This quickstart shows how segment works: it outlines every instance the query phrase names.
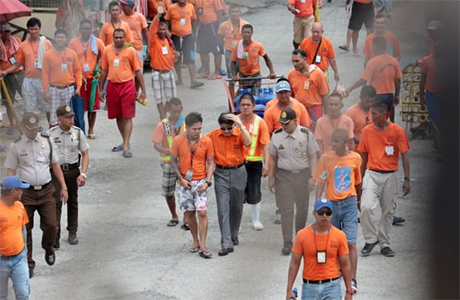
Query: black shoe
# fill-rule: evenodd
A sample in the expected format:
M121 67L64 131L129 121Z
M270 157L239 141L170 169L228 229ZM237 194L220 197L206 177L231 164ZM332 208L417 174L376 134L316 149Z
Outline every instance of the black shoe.
M352 279L351 284L351 286L355 294L358 293L357 283L356 279Z
M45 256L45 260L47 264L51 266L54 265L56 258L54 250L50 250L52 251L46 251Z
M376 242L371 244L365 243L365 245L361 251L361 254L364 256L366 256L370 254L370 253L373 249L378 243L378 241Z
M58 238L57 237L53 246L54 249L56 250L60 249L60 239Z
M382 254L387 257L391 257L395 256L395 254L391 249L391 248L387 246L387 247L382 248L381 251Z
M285 255L286 256L291 254L292 247L292 243L285 243L284 247L282 249L282 255Z
M29 278L32 278L34 275L34 269L29 267Z
M401 217L394 216L393 220L392 225L397 225L401 224L405 222L405 219Z
M77 245L79 241L78 240L76 233L77 232L69 232L68 241L70 245Z
M231 238L232 241L234 246L239 245L239 242L238 237L234 237L236 238Z
M218 255L221 256L225 256L229 254L230 253L234 252L234 249L232 248L222 248L224 249L220 249L222 250L218 252Z

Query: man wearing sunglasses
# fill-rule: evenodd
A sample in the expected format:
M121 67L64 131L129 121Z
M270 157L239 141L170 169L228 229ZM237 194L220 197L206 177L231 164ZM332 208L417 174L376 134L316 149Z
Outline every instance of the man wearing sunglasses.
M290 108L287 108L282 111L278 122L282 124L282 128L275 130L269 148L270 153L269 172L269 188L272 193L275 193L276 202L281 215L281 221L284 244L282 251L283 256L291 253L293 234L294 202L296 206L295 228L297 232L305 227L308 213L309 197L309 191L313 190L315 182L311 178L311 170L316 169L318 146L310 129L297 125L297 116L294 110Z
M347 242L345 234L330 223L333 216L333 206L330 200L326 199L319 199L315 202L313 215L315 219L314 223L306 227L298 232L292 250L292 255L288 273L288 280L286 296L286 300L296 298L292 290L300 265L302 258L304 259L304 267L302 275L304 283L302 289L302 299L342 299L340 280L340 273L342 273L346 287L346 291L345 300L351 300L354 292L351 286L351 266Z
M234 251L233 247L239 244L238 233L242 217L244 199L247 180L247 173L244 167L245 156L245 151L244 146L249 147L252 143L250 133L237 116L227 113L222 113L218 119L220 127L209 133L208 136L212 140L214 148L214 160L216 167L214 171L215 192L216 196L219 223L221 234L221 244L222 248L218 255L224 256ZM235 129L235 124L239 127Z

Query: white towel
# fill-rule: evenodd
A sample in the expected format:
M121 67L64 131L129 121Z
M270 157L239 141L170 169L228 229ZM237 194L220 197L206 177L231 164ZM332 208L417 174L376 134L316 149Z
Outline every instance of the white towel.
M42 69L42 64L45 53L45 45L46 37L42 36L41 35L38 49L37 65L36 68L38 69Z
M243 57L244 48L243 44L243 40L240 40L238 43L237 53L237 57L238 59L242 59Z

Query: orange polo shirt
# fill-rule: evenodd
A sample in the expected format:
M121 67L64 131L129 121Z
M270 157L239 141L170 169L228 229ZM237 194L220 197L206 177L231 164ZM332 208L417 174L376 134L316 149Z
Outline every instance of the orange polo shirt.
M87 79L93 79L93 72L96 65L97 59L97 55L93 53L91 49L91 45L88 41L82 42L80 37L76 37L69 42L69 48L75 51L79 59L80 65L83 75ZM100 54L100 58L103 56L105 47L103 41L96 37L96 42L98 50ZM84 67L87 63L89 71L84 72Z
M219 0L196 0L196 11L199 11L201 8L203 12L201 15L198 15L198 18L201 24L208 24L213 23L218 21L218 15L217 15L219 11L223 10L223 9Z
M49 85L60 86L66 86L75 83L77 88L82 87L82 72L77 54L72 49L68 48L63 52L59 52L54 48L46 52L43 60L42 81L42 85L45 92L47 92ZM67 70L62 69L64 63L66 66Z
M113 44L114 40L113 39L113 34L114 30L120 28L124 30L125 32L126 41L127 43L131 43L133 42L132 33L129 24L125 22L120 20L119 24L118 22L113 24L109 21L103 24L102 28L101 28L99 37L103 42L105 46L109 46L109 45Z
M288 0L288 3L294 5L295 9L297 9L301 12L295 14L296 17L308 17L312 15L313 13L313 4L312 0L303 0L305 1L299 0Z
M171 148L168 141L168 136L165 129L163 121L159 121L151 137L151 142L161 144L162 147L166 149L170 149ZM171 132L171 136L173 139L180 133L185 131L184 128L184 121L178 130L173 126L175 125L170 122ZM161 153L160 152L160 156L166 156L165 154ZM169 162L169 160L164 161L163 159L163 162Z
M255 125L256 119L259 119L259 125L256 142L254 147L255 147L253 156L263 157L263 146L270 144L270 136L266 122L261 118L256 115L254 121L248 123L242 122L249 132L252 140L254 135ZM248 147L244 146L245 152L246 157L249 156L253 145Z
M197 18L193 4L187 3L185 7L180 7L177 3L173 3L170 7L165 16L165 19L171 23L171 31L172 35L181 37L186 36L192 34L192 20L195 20ZM185 19L185 24L181 26L181 19Z
M310 65L312 62L322 70L326 70L329 66L329 59L335 58L335 52L333 48L332 44L330 40L323 36L322 39L321 44L318 50L317 55L315 60L315 55L319 42L315 44L312 40L312 36L309 36L302 41L299 48L305 51L307 56L307 61ZM315 61L313 62L313 58Z
M5 52L7 55L7 59L6 61L0 60L0 70L5 70L12 66L10 59L13 58L17 61L19 46L16 52L17 53L15 53L11 55L10 53L11 45L6 46L4 44ZM15 37L13 37L18 43L20 47L21 41L19 38ZM22 70L23 68L22 66L16 70L13 74L18 72ZM1 51L2 51L1 47L0 50Z
M401 56L401 51L400 46L398 40L396 36L390 32L386 32L384 36L385 39L387 43L387 54L391 55L392 56ZM375 56L374 52L373 51L373 41L377 34L373 33L366 38L364 47L363 52L367 58L374 58Z
M240 18L240 23L238 28L234 28L233 25L232 21L229 19L226 21L220 24L218 31L218 34L223 36L224 38L224 48L229 51L231 51L236 47L238 42L243 39L241 32L242 30L243 25L248 24L250 24L248 22Z
M17 255L25 248L24 239L22 233L22 227L26 225L29 221L28 218L27 213L23 205L20 201L15 201L12 206L8 206L0 201L0 255L5 256Z
M366 126L373 123L372 114L370 109L367 113L360 108L359 103L356 103L348 109L345 113L348 116L352 119L354 126L354 137L360 139L363 130L365 126Z
M17 61L19 65L24 65L25 71L24 77L33 78L42 78L42 69L35 69L35 61L38 56L38 51L39 41L32 43L29 38L28 40L24 41L19 48L17 55ZM45 40L45 49L46 51L53 48L52 44L49 40Z
M328 83L325 78L324 74L319 68L315 68L312 72L309 73L309 78L307 78L306 74L299 74L294 68L289 72L288 77L291 87L291 91L294 97L306 107L317 105L322 105L322 96L329 94L329 87ZM310 82L307 89L306 81L309 80Z
M225 166L234 166L242 164L244 162L245 158L244 139L241 130L238 128L233 129L232 135L228 137L224 136L220 128L216 128L207 135L212 140L214 148L214 161L216 165Z
M125 15L124 14L120 16L120 19L128 24L130 28L132 36L132 44L134 48L138 51L144 50L143 49L143 37L142 33L143 29L147 28L147 24L146 20L144 16L138 12L134 12L133 14L129 16Z
M336 119L332 119L327 115L320 117L317 122L315 132L315 138L322 141L323 145L323 152L331 151L332 147L332 134L335 129L340 128L346 130L348 134L348 139L353 139L354 135L353 126L353 121L346 115L342 114Z
M367 81L369 85L373 86L376 90L378 94L386 94L393 93L395 89L395 78L401 78L402 74L399 66L399 62L393 57L387 54L383 54L375 57L369 60L363 73L361 77L363 80Z
M269 108L266 108L264 115L264 119L267 125L270 135L277 129L283 127L278 121L280 117L282 111L277 104L278 99L276 98L270 101L272 103L276 101L276 103L272 104ZM305 107L299 102L295 99L291 98L291 103L289 107L296 112L297 120L298 124L304 127L308 128L311 123L311 119Z
M108 79L113 83L121 83L129 81L133 79L136 71L140 70L142 66L137 55L136 50L132 47L126 47L121 50L118 54L112 45L106 47L104 51L104 55L101 59L100 65L102 70L108 70ZM116 66L115 60L118 59L118 66Z
M156 34L150 42L150 52L151 56L155 58L151 60L151 64L152 69L162 71L169 71L173 70L174 66L175 56L175 50L166 38L162 39Z
M237 56L238 48L238 44L233 50L231 56L231 61L239 62L239 69L241 73L247 76L253 75L260 72L259 56L265 56L266 52L262 44L261 44L253 40L249 46L243 45L243 52L243 56L247 55L247 58L238 58Z

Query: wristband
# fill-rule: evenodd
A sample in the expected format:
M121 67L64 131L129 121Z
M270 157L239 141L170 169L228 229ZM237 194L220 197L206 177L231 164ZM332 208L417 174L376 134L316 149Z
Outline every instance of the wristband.
M86 179L87 179L87 177L86 173L81 173L80 175Z
M353 295L354 294L354 290L347 290L346 293L350 295Z
M67 191L68 191L68 188L66 186L65 188L61 188L62 190Z
M245 130L246 128L244 125L240 127L241 130Z

